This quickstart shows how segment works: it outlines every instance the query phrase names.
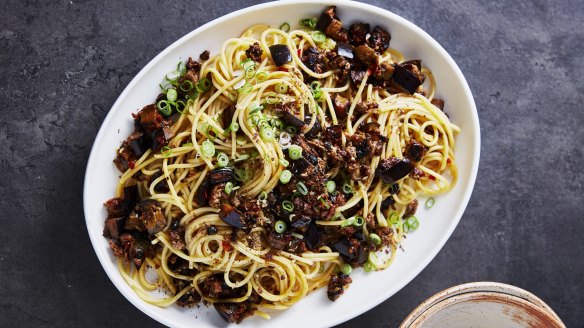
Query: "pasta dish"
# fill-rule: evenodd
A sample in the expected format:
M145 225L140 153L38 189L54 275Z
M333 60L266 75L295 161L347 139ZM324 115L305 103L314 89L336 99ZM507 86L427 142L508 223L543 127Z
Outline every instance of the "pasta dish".
M104 203L108 214L104 230L125 282L146 302L159 306L192 306L201 302L213 306L226 321L238 323L254 313L268 319L273 310L285 310L313 291L326 286L328 298L334 302L350 286L352 270L362 267L365 271L381 270L390 266L404 237L421 225L415 215L421 195L428 209L435 203L433 196L450 191L457 179L454 151L454 137L460 131L444 113L444 101L434 97L436 88L431 71L422 66L422 60L406 60L399 51L390 47L391 34L382 27L358 22L345 26L332 6L315 18L302 18L295 30L287 22L276 28L261 24L248 27L239 37L226 40L216 55L205 50L197 61L189 58L162 79L157 100L133 114L134 130L117 150L114 162L121 173L115 197Z

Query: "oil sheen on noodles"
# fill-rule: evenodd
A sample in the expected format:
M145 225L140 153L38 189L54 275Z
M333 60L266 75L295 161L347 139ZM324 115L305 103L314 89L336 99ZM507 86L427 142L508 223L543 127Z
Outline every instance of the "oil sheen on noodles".
M431 103L435 88L431 74L426 68L422 72L428 80L425 95L391 94L367 84L368 74L356 88L350 85L335 86L333 69L316 75L301 62L298 49L316 45L306 30L293 30L288 32L262 25L249 27L240 37L227 40L216 56L204 62L201 69L201 76L212 80L211 92L204 93L188 104L187 110L171 128L174 136L169 145L171 152L165 155L148 151L120 179L116 193L121 197L125 182L139 172L150 176L159 171L163 174L149 185L144 181L138 182L140 198L149 197L160 202L168 222L167 228L157 234L152 243L161 245L161 251L138 270L122 259L118 260L119 268L127 283L144 301L159 306L169 306L193 288L203 295L200 287L207 277L221 273L228 287L245 287L247 293L238 299L216 299L202 296L208 302L240 302L246 300L254 291L263 299L255 313L269 319L266 309L282 310L288 308L309 293L326 285L331 276L342 264L339 254L328 247L321 247L319 252L306 252L298 255L272 249L267 245L260 249L250 247L244 238L231 239L233 229L221 220L215 207L197 207L195 195L208 172L218 166L209 158L202 155L202 142L210 139L217 151L226 152L232 161L243 161L254 152L264 159L261 166L250 169L251 177L239 188L238 193L254 198L262 192L270 192L279 182L280 174L285 168L281 163L284 158L283 149L277 138L267 142L260 138L258 126L253 123L250 105L258 103L300 101L300 116L313 115L306 131L319 119L323 127L339 123L332 102L333 94L355 88L348 114L353 116L356 104L361 101L377 102L376 119L367 113L354 122L346 120L345 133L350 136L362 124L375 120L380 124L381 134L389 139L379 156L372 157L370 165L373 172L380 160L391 156L401 158L410 136L415 135L428 150L417 167L425 174L423 179L406 178L399 181L399 193L391 195L389 186L372 178L353 184L354 193L344 206L335 209L339 213L363 201L363 213L373 213L379 225L392 229L390 252L376 268L380 270L389 266L404 235L404 224L392 225L388 223L387 212L381 209L382 200L393 196L397 215L401 217L410 201L421 195L434 195L446 192L452 188L458 178L454 155L454 135L460 131L442 111ZM241 88L246 78L240 63L247 58L245 52L256 41L268 56L255 66L256 78L252 79L250 93L237 93L234 88ZM172 217L181 217L180 222L185 228L186 252L172 248L168 232ZM293 60L285 65L286 70L278 69L269 58L269 45L287 44ZM232 123L236 123L247 138L236 137L236 131L220 126L216 119L224 109L235 103L236 108ZM189 262L189 267L198 270L196 276L183 276L169 269L168 260L172 253ZM315 100L309 86L304 83L301 71L322 81L322 96ZM403 61L402 54L389 48L381 57L380 62L399 63ZM153 186L165 179L170 192L157 194ZM207 139L201 131L210 127L223 138ZM186 281L190 286L179 291L172 282L172 278ZM319 225L343 225L344 220L316 221ZM289 90L285 94L273 92L277 84L285 84ZM151 293L161 287L168 290L165 297ZM207 234L206 227L217 226L217 234ZM253 232L265 233L262 228L254 228ZM331 179L339 172L327 172ZM148 277L153 269L157 278ZM233 281L234 272L239 279Z

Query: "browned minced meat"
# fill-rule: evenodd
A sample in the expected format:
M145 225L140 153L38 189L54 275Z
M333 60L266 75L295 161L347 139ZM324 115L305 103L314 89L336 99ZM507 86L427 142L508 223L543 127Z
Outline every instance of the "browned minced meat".
M221 183L215 185L211 188L208 200L209 206L214 207L212 208L220 209L222 203L227 201L228 200L228 196L225 192L225 183Z
M431 103L441 110L443 111L444 110L444 106L445 104L444 100L443 100L439 98L433 98L431 101Z
M345 57L338 55L333 57L333 58L329 60L328 64L331 69L338 69L339 73L335 75L335 78L338 78L340 84L341 84L345 83L350 75L351 68L351 64L349 60L348 61Z
M335 113L338 119L342 120L346 118L350 105L350 103L348 99L339 94L335 94L334 99L333 97L333 102Z
M184 227L180 224L180 220L176 220L171 224L170 235L171 244L173 248L181 250L186 249L186 244L184 238L185 231Z
M357 46L361 45L365 43L367 39L367 35L370 34L370 25L365 23L357 23L351 25L349 30L349 34L350 42L353 46Z
M252 316L255 310L252 303L248 301L245 301L240 303L214 303L213 305L215 309L218 313L226 322L239 324L247 317Z
M367 40L367 44L377 52L381 54L386 51L389 47L391 36L387 31L377 25L374 30L370 34L369 38Z
M251 59L256 62L261 62L261 57L263 52L258 42L253 43L255 44L250 45L248 49L245 52L247 57Z
M352 281L349 275L342 273L338 273L331 276L331 279L329 280L327 294L328 298L332 301L336 301L344 292L344 291Z
M302 58L302 62L312 71L318 74L323 73L325 66L325 55L318 50L317 48L313 47L309 47L303 51Z
M200 60L204 61L208 60L210 56L210 51L208 50L206 50L202 52L199 56Z
M419 200L415 199L409 203L406 207L406 209L403 216L405 218L409 217L415 214L417 210L418 205L418 201Z

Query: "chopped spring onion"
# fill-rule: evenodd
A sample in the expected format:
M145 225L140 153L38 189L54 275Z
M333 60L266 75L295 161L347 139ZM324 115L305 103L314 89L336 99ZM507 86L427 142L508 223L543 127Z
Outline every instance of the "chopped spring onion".
M242 135L240 135L236 137L236 143L239 145L245 145L247 141L246 136Z
M294 210L294 206L292 202L288 200L286 200L282 202L282 207L285 211L289 212L292 212Z
M169 103L165 100L161 100L157 103L157 107L161 114L167 116L171 115L172 111L172 109Z
M321 85L319 81L314 81L310 83L310 86L311 90L316 91L316 90L320 90Z
M355 218L353 217L347 219L341 223L341 227L344 227L353 226L355 222Z
M427 199L425 203L426 208L431 208L433 207L435 203L435 199L432 197L431 197Z
M254 77L256 73L255 69L255 65L253 66L250 65L245 71L245 77L246 79L250 79Z
M176 102L176 106L177 110L178 113L183 114L186 108L186 104L181 100L180 100Z
M235 172L235 179L238 181L244 182L248 181L251 177L251 173L249 171L238 169L236 169Z
M372 263L368 261L363 265L364 269L366 272L370 272L375 270L375 265Z
M225 193L229 195L233 190L234 186L232 182L227 182L225 185L225 190L224 188Z
M325 34L319 31L316 31L312 32L312 39L313 39L315 43L323 43L326 39L326 38Z
M375 234L376 233L371 233L369 236L370 241L375 245L380 245L382 241L379 235Z
M188 80L186 80L181 83L180 88L183 92L188 92L192 90L195 87L192 81Z
M286 126L286 131L289 133L293 134L297 133L297 128L293 126L288 126L287 128Z
M170 147L168 146L163 146L161 150L161 154L165 157L169 157L172 153L172 151Z
M271 122L272 126L276 129L279 130L283 130L284 126L284 124L282 120L280 119L272 119Z
M319 100L322 96L322 90L320 89L316 90L313 91L313 96L315 100Z
M239 124L236 122L232 123L230 126L230 130L236 132L239 130Z
M378 262L378 258L376 253L372 251L371 251L368 256L368 262L369 262L374 265L375 268L377 268Z
M280 163L283 167L287 167L289 164L289 162L285 159L280 159Z
M304 239L304 236L298 233L293 233L295 232L291 233L291 237L292 236L298 239Z
M202 78L197 84L196 88L198 92L205 92L209 90L212 84L211 82L212 81L207 78Z
M335 191L336 187L336 183L334 181L330 180L331 181L327 181L326 185L326 189L328 193L333 193Z
M345 263L341 265L340 270L343 274L349 275L352 271L352 268L350 264Z
M290 134L286 132L282 132L280 135L279 143L282 145L284 145L290 143L291 139L291 138Z
M315 19L317 18L304 18L299 21L299 24L304 27L310 28L312 29L316 27L317 20Z
M250 93L252 89L252 85L250 83L246 82L242 87L238 89L239 94L240 93L244 93L245 94Z
M279 220L275 222L274 228L277 233L283 233L285 232L287 227L286 228L286 223L283 221Z
M405 223L411 231L418 229L419 225L419 222L416 216L411 216L406 219Z
M290 25L288 23L284 23L278 28L281 30L285 32L289 32L290 30Z
M215 152L215 147L213 143L209 140L205 140L202 144L202 151L203 155L207 157L211 157L214 156Z
M280 175L280 179L279 177L281 183L286 184L289 182L292 176L292 175L291 171L287 170L283 170Z
M217 156L217 162L219 167L223 167L227 166L229 162L229 158L228 155L223 152L219 152Z
M342 188L343 192L343 193L348 194L353 193L353 189L351 185L347 183L345 183Z
M193 143L186 143L182 144L182 147L192 147L193 145Z
M334 41L332 39L328 38L326 38L326 40L320 45L323 49L332 50L334 49L336 45Z
M359 227L363 226L363 225L365 222L364 218L361 216L355 216L354 220L354 224L352 225Z
M396 212L392 212L389 216L388 220L390 225L395 226L398 224L400 219L398 213Z
M256 77L256 81L260 83L265 81L266 79L267 81L268 74L266 72L260 71L262 72L257 72L255 76Z
M279 102L279 98L275 95L277 94L273 92L266 94L266 100L265 100L267 104L274 104L278 102Z
M274 131L271 127L264 125L260 128L260 137L265 141L272 141L274 138Z
M252 101L248 107L250 111L250 114L261 110L263 109L263 106L260 105L258 101Z
M242 67L246 70L250 67L254 67L255 70L255 63L252 59L248 58L247 58L240 63Z
M288 148L288 153L290 157L292 160L296 160L302 157L302 149L300 146L296 145L293 145Z
M263 191L259 194L258 199L261 201L267 200L268 196L268 193L265 191Z
M279 83L275 85L275 89L277 93L283 94L287 92L288 90L288 86L284 83Z
M166 94L167 100L171 102L175 102L178 96L176 89L172 88L173 89L168 89Z
M304 183L302 182L298 182L296 186L298 191L303 195L307 195L308 193L308 189Z

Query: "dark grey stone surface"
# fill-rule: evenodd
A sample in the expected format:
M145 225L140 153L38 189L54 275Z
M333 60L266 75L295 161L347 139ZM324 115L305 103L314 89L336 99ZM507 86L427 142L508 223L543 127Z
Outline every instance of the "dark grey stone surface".
M475 96L482 127L481 163L475 190L462 221L444 248L422 273L394 297L341 327L395 327L416 305L434 293L460 283L488 280L513 284L535 293L555 309L569 327L584 327L583 237L584 233L583 195L584 93L584 4L580 0L484 1L375 1L369 2L395 12L425 29L449 51L467 78ZM35 1L5 0L0 13L0 214L0 327L89 327L106 326L143 327L158 325L127 302L115 289L99 265L88 238L82 208L82 191L85 166L93 139L108 110L133 76L156 54L184 34L213 19L256 2L249 0L225 1L179 1L160 3L156 1Z

